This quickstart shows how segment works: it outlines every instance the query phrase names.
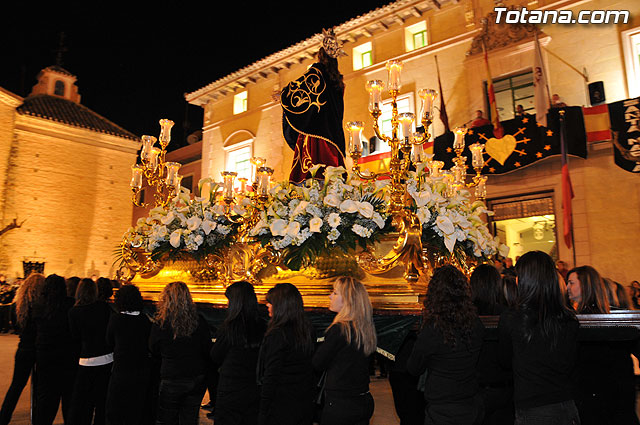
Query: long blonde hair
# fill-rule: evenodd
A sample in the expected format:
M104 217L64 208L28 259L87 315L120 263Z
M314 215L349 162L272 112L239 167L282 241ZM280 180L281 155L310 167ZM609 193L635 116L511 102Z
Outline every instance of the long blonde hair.
M343 302L342 309L338 312L330 326L338 325L343 335L348 343L354 343L357 349L363 348L365 355L369 355L376 350L377 341L374 323L373 322L373 309L367 292L363 284L359 281L352 277L340 277L334 283L334 288L337 293L341 295Z
M33 310L34 304L36 304L39 298L41 290L45 280L45 275L38 273L32 273L22 282L17 291L15 300L17 322L20 328L24 328L29 316Z
M185 283L177 281L166 285L159 298L155 319L157 324L161 327L165 327L168 325L173 333L173 338L184 337L192 336L198 325L198 317L195 304L192 299L189 289Z

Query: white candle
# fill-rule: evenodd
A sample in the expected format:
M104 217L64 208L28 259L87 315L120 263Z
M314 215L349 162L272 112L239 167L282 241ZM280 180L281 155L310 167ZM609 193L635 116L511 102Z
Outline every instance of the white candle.
M153 171L157 170L158 165L158 161L161 150L155 147L151 149L149 160L150 166Z
M462 128L457 128L455 131L455 137L453 145L454 150L459 150L464 149L465 145L465 140L464 140L466 132L466 129Z
M484 162L483 155L484 145L477 142L468 147L471 151L472 155L472 166L475 168L481 168L484 166Z
M433 89L421 89L418 93L422 100L423 118L433 121L433 110L434 102L438 95L437 91Z
M234 180L237 175L236 172L227 171L223 171L221 174L223 178L223 194L226 199L233 199L234 191Z
M359 121L351 121L346 124L346 128L349 133L350 142L349 147L349 151L351 155L355 154L359 154L362 152L362 148L361 133L364 126L363 122Z
M149 160L153 146L156 141L156 138L152 136L147 135L143 135L141 139L142 139L142 147L141 151L140 156L143 162Z
M166 164L167 172L167 176L165 182L167 186L171 186L172 187L176 186L178 171L181 166L181 164L176 162L169 162L167 163Z
M414 119L414 113L403 113L398 115L399 120L402 125L403 135L404 139L411 139L413 135L412 128L413 123Z
M369 92L370 96L369 103L369 111L372 112L380 110L381 97L381 93L383 88L383 82L380 80L371 80L367 82L366 88Z
M132 177L130 185L132 189L141 189L142 186L142 182L143 170L138 164L132 166Z
M397 60L392 61L388 61L386 66L388 71L388 86L389 90L394 90L398 91L401 87L401 81L400 77L403 66L402 62Z

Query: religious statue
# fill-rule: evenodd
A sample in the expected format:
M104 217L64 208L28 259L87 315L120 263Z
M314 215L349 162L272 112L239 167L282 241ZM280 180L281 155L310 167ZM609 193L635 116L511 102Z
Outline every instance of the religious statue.
M323 30L323 43L317 54L317 62L310 66L303 76L291 82L281 91L280 100L283 110L283 134L287 143L294 151L294 156L289 181L298 184L311 177L310 169L319 163L329 166L344 166L345 140L342 124L344 109L344 87L343 77L338 68L338 57L347 54L341 49L341 45L332 30ZM322 178L322 169L314 177Z

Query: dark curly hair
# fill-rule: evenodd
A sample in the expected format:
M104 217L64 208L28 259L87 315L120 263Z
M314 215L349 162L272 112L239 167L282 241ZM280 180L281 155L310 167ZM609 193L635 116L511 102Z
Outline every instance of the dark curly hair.
M445 344L454 346L459 342L469 343L477 315L476 308L472 302L470 286L464 274L454 266L446 265L436 269L429 283L424 304L425 308L424 325L431 325L442 333Z
M123 286L115 293L115 297L114 301L118 311L123 312L142 311L143 307L143 300L141 294L139 290L134 284L128 284Z
M345 89L345 85L343 80L343 76L340 72L338 66L338 59L331 57L322 46L317 53L318 62L322 64L327 72L328 75L326 75L327 80L337 87L343 90Z

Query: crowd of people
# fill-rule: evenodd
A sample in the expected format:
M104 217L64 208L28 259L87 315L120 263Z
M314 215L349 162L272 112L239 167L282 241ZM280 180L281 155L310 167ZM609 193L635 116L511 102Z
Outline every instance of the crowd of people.
M267 292L265 315L250 282L234 282L224 292L228 302L225 320L214 332L198 310L186 283L174 281L165 286L151 314L135 285L124 285L114 293L109 279L73 279L33 273L19 286L15 299L15 321L20 335L12 382L0 410L0 425L9 423L17 402L31 375L34 388L33 424L52 424L60 407L66 424L197 424L204 395L209 390L215 424L304 425L368 425L375 408L369 385L371 359L377 345L372 306L363 283L352 277L339 277L334 283L329 308L335 315L330 325L318 336L304 310L302 295L294 285L280 282ZM577 314L609 313L613 308L634 308L629 295L589 266L566 270L567 283L549 254L534 250L517 259L513 274L487 264L477 266L469 278L451 265L436 268L426 291L421 326L407 337L388 370L395 406L402 425L443 424L638 424L635 408L635 383L631 354L637 355L636 340L579 341ZM480 316L500 316L495 339L481 322Z

